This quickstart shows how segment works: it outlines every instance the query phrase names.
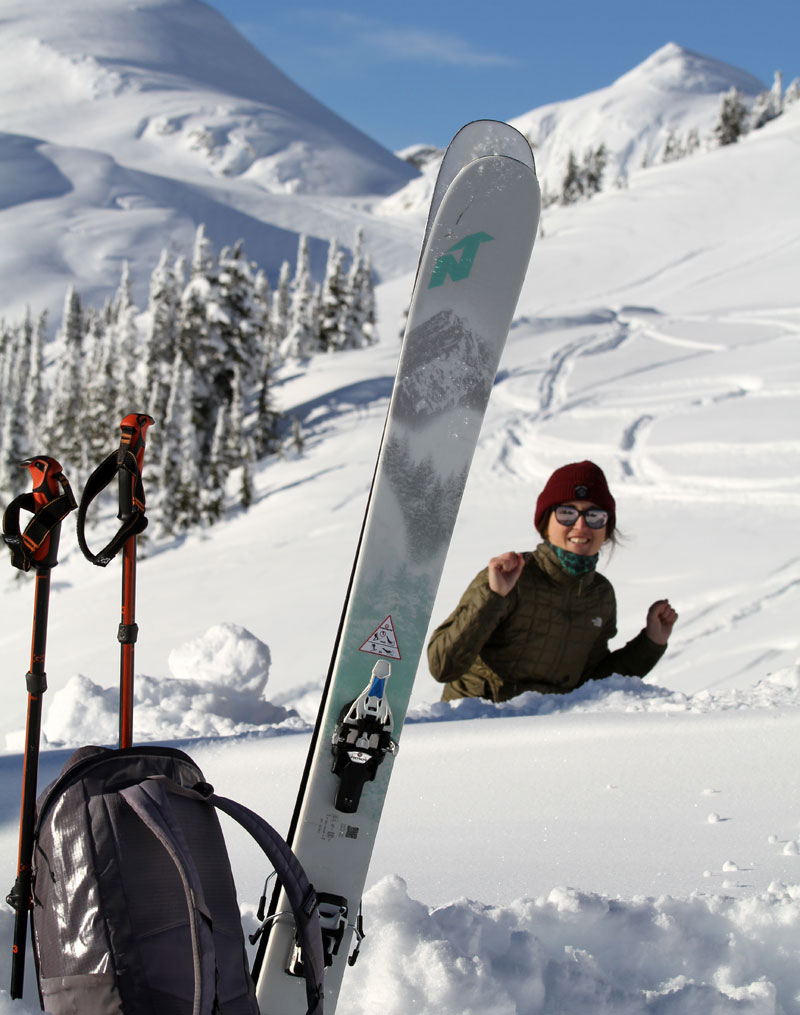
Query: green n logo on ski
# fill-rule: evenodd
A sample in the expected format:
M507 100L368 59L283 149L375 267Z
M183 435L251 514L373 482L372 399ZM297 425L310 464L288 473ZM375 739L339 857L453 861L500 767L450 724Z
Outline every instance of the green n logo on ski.
M482 243L493 240L492 236L484 232L479 232L468 236L453 246L444 254L438 258L433 270L428 288L438 287L444 284L448 276L455 282L462 281L469 277L478 249ZM462 251L459 260L454 255L454 251Z

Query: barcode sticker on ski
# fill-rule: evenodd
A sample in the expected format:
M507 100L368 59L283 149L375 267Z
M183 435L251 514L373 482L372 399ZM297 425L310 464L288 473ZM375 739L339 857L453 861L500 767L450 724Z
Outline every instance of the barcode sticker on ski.
M380 626L375 630L359 649L359 651L387 658L392 658L398 660L402 658L400 652L391 616L387 616Z

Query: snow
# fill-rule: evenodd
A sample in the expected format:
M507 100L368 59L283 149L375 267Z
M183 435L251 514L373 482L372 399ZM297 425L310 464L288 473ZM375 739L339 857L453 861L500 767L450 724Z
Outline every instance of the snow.
M644 166L651 166L661 161L665 143L672 130L684 144L690 131L697 130L700 143L705 143L719 115L720 95L735 87L749 102L765 89L764 83L734 67L695 53L670 41L642 63L605 88L568 101L546 105L509 121L529 137L533 145L543 193L559 195L570 151L580 160L587 149L605 145L608 156L607 175L610 180L626 181Z
M648 603L667 594L681 615L666 655L646 681L615 676L562 697L528 694L508 703L438 702L440 687L420 667L363 902L367 934L358 963L345 974L340 1013L407 1013L705 1015L800 1013L800 806L796 776L800 710L798 499L800 492L800 301L800 204L796 168L800 104L738 144L632 174L627 189L606 191L583 205L548 209L499 372L431 621L440 622L491 554L533 546L531 516L536 495L553 467L589 456L608 474L624 540L600 565L618 592L621 643L640 630ZM259 811L281 831L288 825L354 551L391 386L422 227L427 173L388 201L312 196L324 222L367 220L387 269L378 293L380 344L281 368L279 407L303 424L305 451L259 465L252 509L176 542L143 540L138 572L135 740L177 743L195 757L211 783ZM33 302L73 272L77 264L102 287L106 262L130 247L132 270L183 211L139 203L146 166L117 150L119 158L57 133L42 104L40 133L15 128L13 144L3 138L4 231L3 301L12 289ZM91 569L65 529L51 596L41 786L51 780L77 743L115 741L119 568ZM0 725L0 847L11 886L16 852L33 580L0 570L0 646L7 670ZM672 72L684 57L670 48L629 81L639 122L659 116L667 84L677 110L684 94L717 104L697 79ZM70 59L62 77L79 99L108 78L66 46L68 17L49 10L53 31L37 21L38 39ZM266 873L249 842L225 825L248 931ZM0 1014L38 1012L32 962L22 1003L6 995L13 915L0 908ZM291 237L312 218L312 199L288 195L280 224ZM8 3L3 16L22 26L41 6ZM111 219L103 198L124 178ZM163 5L137 4L155 17Z
M201 222L218 248L243 237L249 255L275 278L284 259L294 260L298 233L307 232L320 247L333 236L351 246L357 224L364 225L377 270L391 273L399 244L401 257L415 256L415 248L403 231L373 228L368 206L412 180L418 171L351 126L297 86L241 36L217 11L198 0L142 0L64 0L55 7L42 1L7 0L0 25L0 215L4 235L26 235L24 257L5 244L0 257L4 313L21 315L27 302L58 312L67 285L73 281L86 300L100 305L117 282L122 259L131 261L138 305L144 305L147 277L164 246L187 247Z

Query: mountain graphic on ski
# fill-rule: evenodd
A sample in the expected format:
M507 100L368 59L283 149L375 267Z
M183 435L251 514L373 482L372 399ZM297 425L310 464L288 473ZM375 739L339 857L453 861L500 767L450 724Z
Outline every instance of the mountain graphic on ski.
M428 221L394 388L342 619L288 838L319 895L326 951L325 1012L334 1011L346 965L354 961L363 932L360 903L393 764L401 745L403 724L451 537L495 375L527 269L538 225L540 194L529 143L509 125L481 120L461 130L443 159ZM306 1010L301 959L284 898L275 892L256 956L257 994L262 1015L304 1015Z

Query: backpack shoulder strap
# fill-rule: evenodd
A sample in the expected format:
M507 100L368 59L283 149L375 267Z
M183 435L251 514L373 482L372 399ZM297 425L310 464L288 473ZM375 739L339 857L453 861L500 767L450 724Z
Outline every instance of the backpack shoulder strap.
M273 827L256 813L238 802L213 794L206 798L220 810L229 815L246 829L261 847L271 863L291 905L295 921L299 943L302 948L308 1006L308 1015L322 1015L324 954L316 894L307 877L303 868L291 849Z
M195 988L192 1015L209 1015L214 1009L216 986L216 960L210 913L204 898L201 881L190 850L180 827L173 814L161 779L156 778L121 789L119 794L161 843L174 863L183 884L190 920Z

